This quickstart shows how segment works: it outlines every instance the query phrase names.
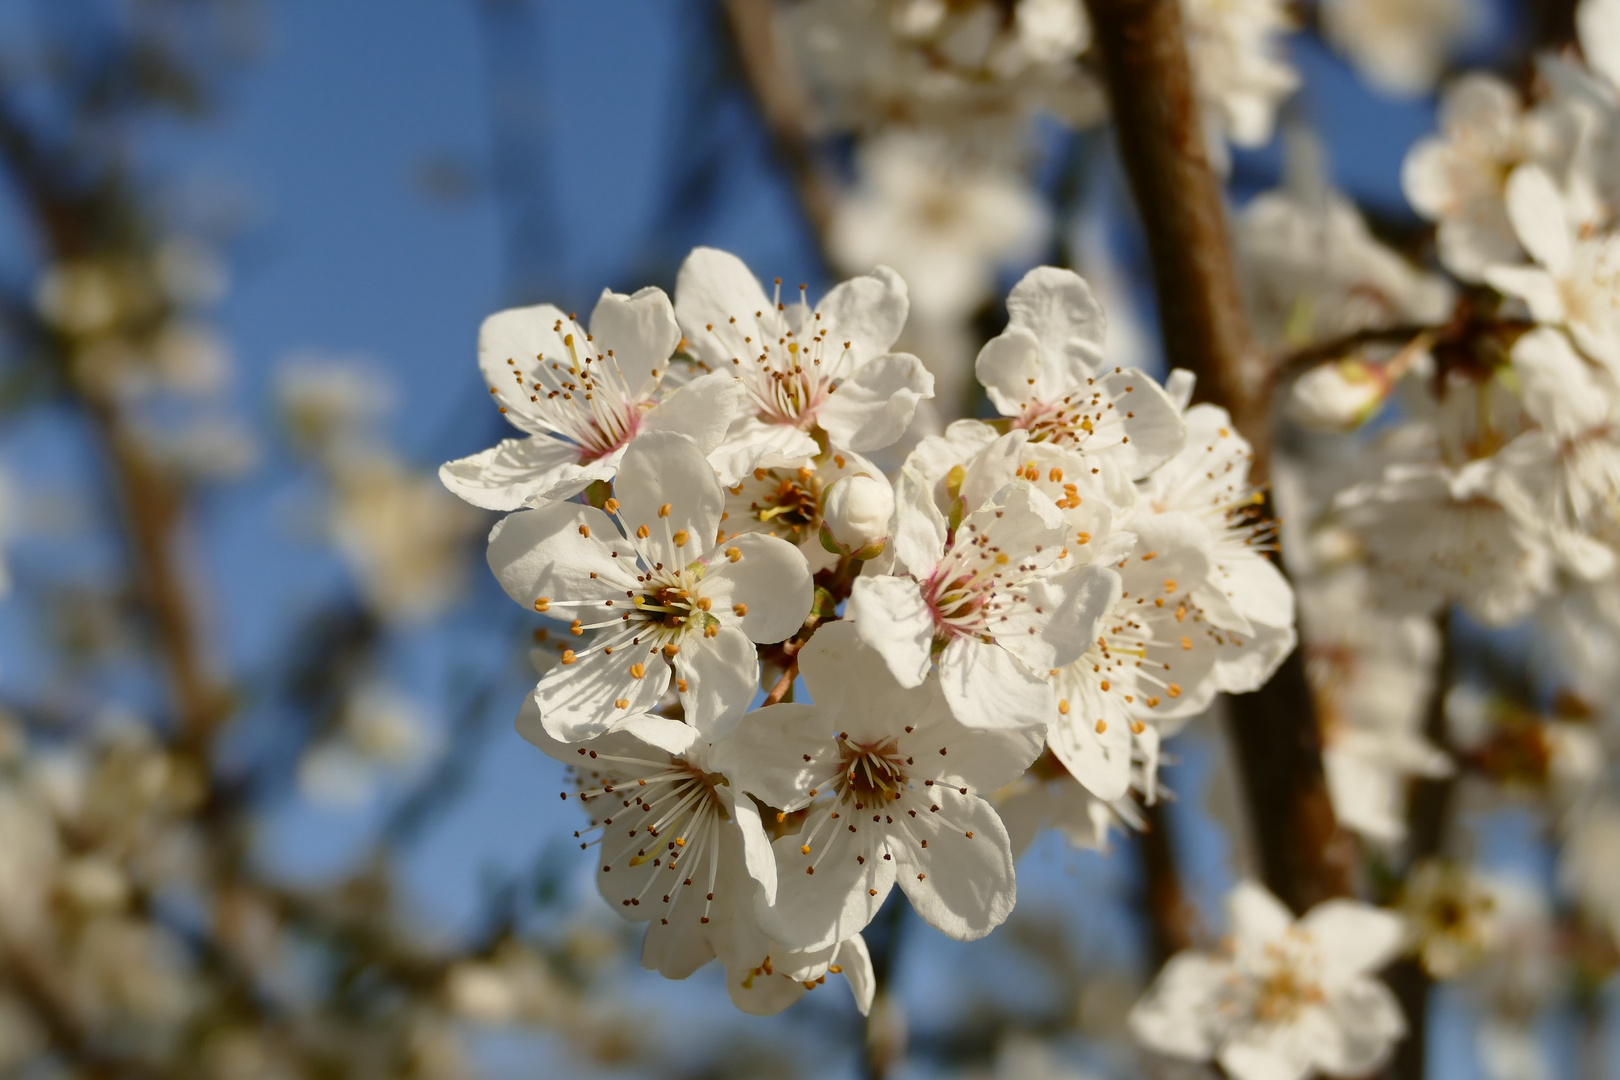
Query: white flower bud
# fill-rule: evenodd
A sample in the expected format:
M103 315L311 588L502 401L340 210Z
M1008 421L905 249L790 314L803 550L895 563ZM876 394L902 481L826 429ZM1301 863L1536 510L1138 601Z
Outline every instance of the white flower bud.
M823 536L828 539L840 550L865 559L880 554L888 541L890 522L894 509L893 491L885 480L861 474L841 478L829 487L823 497Z
M1289 417L1307 429L1326 431L1345 431L1360 425L1380 407L1388 390L1388 382L1380 369L1355 360L1345 360L1317 366L1303 374L1294 382L1288 408Z

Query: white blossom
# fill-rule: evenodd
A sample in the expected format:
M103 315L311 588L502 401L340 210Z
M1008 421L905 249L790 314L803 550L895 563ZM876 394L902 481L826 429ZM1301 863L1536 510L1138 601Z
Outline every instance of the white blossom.
M697 248L684 261L677 278L675 309L692 354L713 372L737 375L746 395L715 462L728 484L757 467L796 463L828 449L813 436L818 429L836 449L865 452L891 445L907 430L919 402L933 395L933 379L916 356L890 351L905 322L909 307L906 284L886 266L837 285L812 309L803 286L796 304L782 303L778 278L774 297L768 297L758 281L737 256L710 248Z
M664 394L681 332L667 296L655 287L627 296L605 290L591 316L589 333L571 316L548 304L499 312L484 321L478 337L479 367L504 417L526 435L442 466L440 476L447 488L467 501L487 509L512 510L532 501L568 498L593 482L611 479L627 445L642 431L672 431L691 437L706 453L717 449L742 398L737 380L722 374L694 379Z
M1256 883L1241 883L1227 897L1230 943L1216 954L1186 951L1172 957L1130 1017L1131 1032L1148 1047L1169 1055L1194 1060L1215 1060L1232 1080L1301 1080L1319 1074L1340 1077L1368 1075L1381 1068L1406 1027L1398 1002L1373 974L1396 956L1405 938L1405 923L1396 915L1350 900L1328 900L1297 921L1277 899Z
M1146 475L1181 449L1186 433L1176 407L1154 380L1139 371L1103 365L1105 316L1089 287L1078 274L1057 268L1041 267L1028 272L1007 298L1009 326L984 346L976 360L976 372L995 408L1015 426L1029 431L1031 440L1057 443L1087 456L1110 456L1133 480Z
M800 627L811 606L811 575L802 555L788 542L764 534L745 534L716 543L726 495L698 444L679 434L655 431L633 441L624 454L605 508L558 502L507 516L490 535L489 563L508 594L520 603L569 622L572 636L594 633L589 643L563 651L559 665L542 678L536 690L546 729L568 742L606 731L619 720L656 709L673 679L688 721L713 739L734 725L755 695L759 671L754 642L779 642Z
M992 293L999 266L1031 261L1040 254L1050 235L1050 211L1027 177L1012 166L998 162L968 164L953 161L940 143L914 133L889 133L864 142L859 149L857 185L839 202L827 237L834 259L850 270L880 264L893 266L906 280L915 315L928 320L963 319Z
M812 704L776 704L750 715L726 745L726 762L742 788L768 804L800 818L798 826L774 842L780 886L766 920L775 937L803 948L820 948L860 931L874 916L896 883L924 919L955 939L981 938L1008 916L1015 900L1013 857L1005 827L981 793L991 793L1021 773L1040 751L1038 732L969 729L953 717L936 680L909 687L896 681L883 657L869 647L855 626L838 621L820 629L798 655Z
M1321 7L1322 30L1329 41L1347 55L1360 74L1375 88L1394 95L1418 95L1431 91L1454 49L1475 28L1477 13L1468 0L1325 0Z

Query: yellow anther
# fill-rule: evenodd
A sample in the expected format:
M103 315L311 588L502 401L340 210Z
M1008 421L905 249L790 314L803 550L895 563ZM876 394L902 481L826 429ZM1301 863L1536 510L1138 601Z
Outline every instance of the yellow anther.
M659 507L658 514L660 518L667 518L670 516L672 509L672 504L666 502Z
M1070 704L1067 698L1063 699L1060 699L1058 703L1058 710L1061 715L1068 715L1070 711Z
M672 538L673 542L677 548L683 548L689 539L689 533L684 530L678 530L674 533Z
M1105 692L1111 690L1111 684L1107 679L1100 682L1100 689Z
M742 552L740 548L734 546L725 549L725 555L730 562L735 563L739 561L742 556Z
M615 707L622 710L628 708L630 703L628 699L620 698L615 700Z
M632 677L639 680L645 676L645 666L640 662L635 662L629 667L629 672Z
M548 611L551 602L549 597L538 597L534 603L534 610L541 613Z
M1105 733L1107 729L1107 721L1103 719L1097 719L1095 726L1096 733L1100 735Z
M1177 583L1175 579L1171 578L1166 578L1163 583L1164 590L1168 593L1173 593L1177 588Z
M645 539L649 537L650 531L646 524L640 524L636 531L636 536L640 539Z
M1185 651L1192 651L1193 645L1191 638L1183 635L1180 639L1181 648Z
M1009 562L1009 556L1004 552L998 552L995 558L996 565L1007 565Z
M811 853L811 849L809 845L801 845L801 855L808 855Z
M712 604L712 600L707 597L702 597L697 600L696 604L697 608L703 611L707 611L711 610Z
M605 502L604 507L607 512L611 514L617 514L620 504L616 498L610 497Z
M582 524L578 526L579 535L589 538L590 534L590 527L586 524Z
M569 665L575 662L576 655L573 649L565 649L560 658L560 663L564 665Z
M662 651L666 657L672 657L678 654L680 650L678 645L672 642L664 644Z
M582 636L584 632L582 620L576 619L570 623L570 633L575 636Z
M1170 683L1165 691L1173 698L1179 698L1182 693L1182 689L1178 683Z
M712 622L705 626L703 633L705 638L713 638L717 636L719 628L718 624Z
M733 605L733 612L739 617L743 617L747 615L748 611L747 605L743 603L738 603Z

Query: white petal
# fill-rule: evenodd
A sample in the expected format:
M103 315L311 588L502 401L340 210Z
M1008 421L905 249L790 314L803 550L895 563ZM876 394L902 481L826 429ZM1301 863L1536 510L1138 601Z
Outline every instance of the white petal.
M1243 1031L1223 1045L1216 1060L1233 1080L1306 1080L1313 1072L1312 1062L1305 1048L1289 1037L1289 1033L1270 1025L1256 1024Z
M1053 693L1050 684L1032 672L1003 647L960 636L948 645L939 662L940 683L953 714L964 726L995 729L1043 727L1053 707Z
M938 785L910 798L917 817L908 817L903 840L891 846L898 864L895 878L919 915L931 925L953 939L968 941L980 939L1007 919L1017 899L1013 857L1006 829L988 802L972 794L965 796L946 786Z
M1334 899L1321 902L1301 920L1300 927L1312 935L1322 956L1324 980L1331 985L1354 976L1379 970L1392 961L1401 951L1407 937L1407 925L1399 915L1352 900Z
M1096 638L1098 622L1120 599L1122 585L1119 574L1112 569L1092 564L1082 564L1054 576L1035 580L1028 588L1028 601L1019 608L1044 609L1044 623L1036 635L1044 646L1044 657L1018 650L1014 650L1034 670L1063 667L1077 660ZM1022 636L1015 631L1006 639L1009 649Z
M478 363L487 385L500 392L504 399L527 402L527 394L515 394L515 384L521 382L518 376L534 368L540 356L565 357L566 351L561 338L553 328L559 320L566 327L571 324L566 314L554 305L543 304L535 306L504 310L488 316L481 324L478 337ZM517 422L518 416L509 413L508 419Z
M931 668L931 648L935 630L930 610L923 599L919 584L908 578L887 576L863 577L854 582L846 610L847 617L854 622L864 641L882 655L895 679L903 686L920 686Z
M893 544L899 567L920 577L928 575L938 563L944 551L947 531L946 520L936 505L926 482L909 472L903 471L895 487L896 513Z
M1546 269L1557 275L1569 266L1571 255L1571 234L1563 197L1551 175L1539 165L1527 164L1516 168L1506 184L1506 206L1517 236L1527 252Z
M669 666L660 659L643 657L644 676L638 678L631 672L632 657L624 652L607 653L599 652L584 655L572 664L557 664L541 680L536 690L544 730L554 738L572 743L599 735L626 719L656 709L668 687L670 678Z
M757 532L731 538L709 556L709 565L703 591L728 608L741 603L746 609L737 622L749 639L763 644L783 641L801 627L813 603L813 587L810 569L800 549L785 540Z
M1284 904L1260 883L1252 881L1243 881L1234 886L1228 895L1226 903L1230 934L1236 939L1240 957L1260 954L1266 945L1285 935L1294 923L1293 915Z
M1059 399L1064 395L1059 389L1053 398L1039 397L1041 389L1066 377L1074 379L1070 386L1081 385L1090 372L1082 365L1075 363L1072 370L1049 378L1045 375L1040 344L1035 334L1024 328L1011 326L983 346L975 361L975 373L995 407L1004 416L1017 416L1027 403Z
M1217 1005L1222 989L1232 973L1230 965L1209 956L1187 951L1171 957L1145 995L1130 1010L1128 1025L1133 1036L1145 1046L1160 1053L1193 1060L1207 1060L1214 1054L1224 1023Z
M1566 310L1555 279L1548 272L1538 267L1497 265L1486 268L1484 278L1488 284L1504 294L1522 299L1529 308L1532 316L1539 321L1554 324L1562 323L1566 316Z
M753 312L765 310L769 302L758 280L742 261L730 253L700 246L690 253L678 271L674 303L677 319L694 354L715 367L730 366L733 350L706 328L710 325L725 326L732 317L749 323L748 335L753 333Z
M734 626L721 626L713 639L689 634L674 662L677 672L687 683L680 696L687 721L710 740L719 740L731 732L756 696L759 683L759 667L756 649L744 632Z
M1608 80L1611 86L1620 88L1620 0L1582 0L1576 10L1576 22L1582 51L1589 66Z
M910 309L906 284L894 270L880 266L871 273L842 282L827 293L816 307L833 345L840 346L848 340L857 368L888 351L899 337ZM851 444L850 449L862 449Z
M792 812L809 802L808 790L838 767L836 751L837 717L818 706L784 702L747 713L730 735L714 746L712 764L742 790L751 793L772 807Z
M1005 729L976 728L960 724L944 701L936 681L912 693L926 695L931 701L926 711L907 717L912 730L896 736L899 752L919 760L917 775L954 788L966 788L975 795L991 794L1020 777L1041 753L1044 732L1039 728ZM895 724L891 720L886 731L893 733Z
M490 534L487 558L491 570L511 598L528 608L541 598L560 601L611 597L614 588L601 573L617 581L622 575L607 545L620 537L612 521L601 510L576 504L556 503L538 509L517 511L498 522Z
M698 378L678 388L647 413L643 430L675 432L692 438L706 455L721 445L744 398L744 389L740 380L726 372L715 372Z
M1149 376L1139 370L1127 368L1120 371L1112 371L1096 380L1124 414L1120 424L1127 441L1109 451L1132 479L1141 479L1180 452L1186 444L1186 428L1180 412L1164 390Z
M575 447L543 435L505 440L480 453L446 463L439 470L440 480L448 490L472 505L491 510L514 510L523 506L530 496L547 490L583 471ZM606 475L611 476L613 468L607 467Z
M620 504L619 517L630 531L646 525L651 533L648 542L661 559L680 566L695 560L713 545L724 505L724 492L701 448L690 438L670 432L652 432L638 436L624 451L614 483L614 496ZM668 517L662 517L660 511L667 504L670 508ZM679 542L682 531L686 534L684 543Z
M781 837L773 845L778 861L779 884L776 904L762 913L762 924L772 937L795 949L822 948L851 937L870 923L895 883L896 862L882 858L876 837L867 830L852 835L842 828L826 829L808 857L801 852L802 839L797 833ZM810 865L816 866L813 875L805 872Z
M1117 695L1098 694L1086 677L1068 678L1060 674L1055 691L1068 708L1066 715L1053 710L1047 736L1049 747L1077 782L1098 799L1110 801L1124 796L1129 789L1132 775L1132 737L1129 717L1116 701Z
M646 286L630 296L604 290L590 318L590 329L597 351L604 356L611 350L632 396L641 397L650 391L656 377L664 372L681 339L673 307L663 290Z
M886 447L898 440L911 425L919 401L934 397L934 379L917 357L902 353L893 353L876 357L839 384L832 396L817 412L817 422L836 445L860 452Z
M834 963L840 966L849 984L860 1014L864 1016L869 1014L875 991L876 981L868 949L861 935L857 934L840 943L835 954Z
M1324 1010L1340 1033L1340 1039L1323 1041L1316 1055L1317 1066L1332 1076L1364 1076L1376 1074L1387 1062L1397 1042L1407 1031L1407 1024L1398 1002L1385 983L1369 978L1358 980L1329 996Z
M1010 292L1007 301L1011 324L1030 330L1039 340L1049 375L1060 381L1043 387L1041 400L1052 401L1077 384L1069 375L1077 366L1095 370L1102 362L1106 320L1102 307L1084 279L1072 271L1053 267L1038 267L1030 271Z
M776 860L760 818L758 808L747 797L738 797L723 788L718 794L737 826L742 840L744 870L760 885L760 896L765 904L773 903L777 894L778 884Z
M895 678L883 654L865 642L856 623L846 620L823 624L798 653L799 670L813 701L827 719L822 736L841 729L849 716L878 718L890 731L917 718L937 700L933 694L911 687L902 686Z

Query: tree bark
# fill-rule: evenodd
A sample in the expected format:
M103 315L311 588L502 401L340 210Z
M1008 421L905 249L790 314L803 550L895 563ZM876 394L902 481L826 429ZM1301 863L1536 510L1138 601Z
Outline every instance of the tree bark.
M1208 160L1178 0L1086 0L1096 35L1121 156L1145 231L1151 258L1167 361L1196 374L1199 398L1224 406L1255 449L1254 477L1263 484L1270 447L1270 406L1266 359L1257 350L1249 327L1228 240L1223 192ZM1352 845L1335 822L1322 771L1320 740L1301 653L1297 649L1262 690L1232 700L1232 729L1265 884L1298 912L1327 897L1349 894Z

